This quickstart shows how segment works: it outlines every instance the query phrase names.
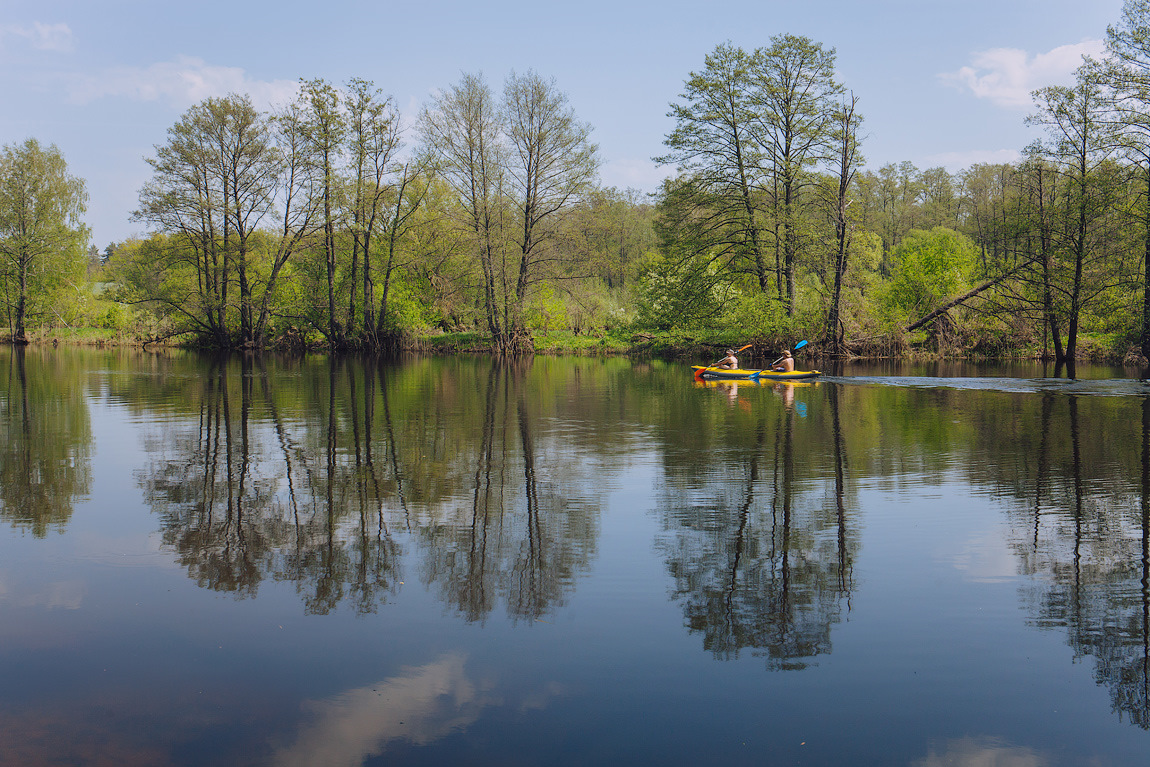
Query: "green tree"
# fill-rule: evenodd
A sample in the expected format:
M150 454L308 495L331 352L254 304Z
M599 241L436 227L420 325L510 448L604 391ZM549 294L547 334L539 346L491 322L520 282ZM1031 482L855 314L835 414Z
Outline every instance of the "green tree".
M552 244L558 231L557 222L592 190L598 167L597 146L590 141L591 126L579 122L564 93L558 90L554 80L545 80L533 71L520 76L513 74L506 81L503 105L508 144L508 190L518 215L518 233L515 240L518 252L518 270L513 297L505 310L507 335L496 344L500 351L515 353L531 350L531 340L522 317L530 289L543 280L556 275L551 267L564 259L564 252Z
M273 116L271 121L280 164L277 199L279 214L276 230L271 233L274 242L267 267L267 276L260 299L254 334L255 346L262 347L266 343L279 280L290 260L322 224L319 190L322 186L321 168L313 161L304 126L301 105L297 101Z
M800 217L800 193L805 186L815 181L806 174L807 169L834 154L831 148L836 127L837 96L842 93L844 87L835 80L836 51L802 36L782 35L771 38L771 46L756 51L753 65L759 126L756 132L762 153L770 164L774 178L776 219L781 227L782 270L786 288L785 300L789 317L794 315L796 300L796 271L802 248Z
M842 104L837 114L837 127L834 137L837 159L837 172L834 176L834 193L831 205L834 228L834 278L830 309L828 314L826 335L832 353L841 354L844 350L844 340L840 316L842 293L853 237L854 223L848 214L855 188L854 180L863 159L859 150L860 138L858 133L863 117L857 111L857 97L852 93Z
M336 348L344 346L345 329L338 319L336 301L337 255L336 235L339 224L337 217L339 206L339 186L338 170L342 147L348 129L346 117L341 110L341 96L336 88L322 79L301 81L299 114L301 118L299 126L321 180L319 193L322 204L322 241L327 293L327 313L325 333L329 346Z
M359 259L362 255L363 313L363 332L371 338L375 332L375 303L372 261L374 237L385 213L386 198L395 192L388 180L394 155L402 147L399 115L390 97L384 97L371 81L354 78L348 84L348 135L353 191L351 198L351 230L353 243L350 273L349 310L346 324L349 335L354 331L356 296L356 280ZM405 173L401 186L407 179Z
M273 207L280 163L266 118L254 109L248 97L233 95L223 98L210 98L190 108L168 132L168 143L157 148L155 156L147 159L154 176L140 191L140 207L133 216L173 236L177 247L167 254L173 263L189 259L194 266L195 282L187 284L184 294L169 299L214 345L229 346L232 342L232 310L237 314L241 343L254 343L256 332L256 311L251 274L252 238ZM234 282L239 291L238 303L231 303L228 293Z
M505 325L500 312L501 296L506 296L505 279L500 257L501 252L503 159L506 148L503 143L499 116L491 90L480 74L465 74L458 83L437 95L421 114L420 129L424 142L437 163L435 169L457 195L460 205L454 209L458 222L465 230L482 275L483 306L487 329L493 340L505 337Z
M57 290L71 280L82 279L89 230L79 219L86 210L87 194L83 180L69 174L64 156L56 146L42 147L37 140L31 138L18 145L6 145L0 153L0 282L13 342L26 343L29 317L38 315L50 306Z
M654 159L661 164L674 164L682 175L690 179L689 184L676 186L678 193L694 189L698 194L696 204L710 212L698 222L699 246L710 252L711 257L735 262L736 270L746 261L756 278L761 292L769 291L771 272L765 258L765 236L757 207L757 190L762 184L762 154L754 132L761 123L752 76L754 57L729 43L723 43L705 58L703 70L688 77L679 103L672 104L669 116L675 120L675 126L664 141L670 152Z
M1135 166L1141 179L1141 205L1135 207L1141 231L1142 269L1141 326L1139 336L1140 350L1144 358L1150 358L1150 0L1124 0L1120 23L1107 27L1107 50L1109 55L1102 63L1102 76L1113 94L1114 117L1120 143L1126 156Z
M977 249L969 238L951 229L937 227L928 231L913 229L892 253L894 270L886 291L886 305L901 318L921 314L969 287L971 275L977 264Z
M1103 86L1090 67L1080 67L1075 86L1050 86L1034 92L1036 111L1027 121L1046 129L1049 141L1035 146L1035 152L1053 165L1066 182L1066 195L1055 231L1055 252L1067 266L1065 277L1055 286L1065 297L1066 344L1060 362L1071 362L1075 360L1082 311L1090 296L1097 295L1098 282L1087 284L1087 270L1103 257L1105 234L1102 226L1113 200L1114 187L1101 170L1114 150L1103 116L1107 101Z

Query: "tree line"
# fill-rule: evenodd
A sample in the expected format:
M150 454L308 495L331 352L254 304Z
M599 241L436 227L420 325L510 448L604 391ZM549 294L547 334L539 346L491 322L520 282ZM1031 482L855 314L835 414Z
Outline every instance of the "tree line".
M989 356L1026 354L1070 362L1082 356L1145 356L1150 340L1150 0L1126 0L1120 20L1108 29L1106 58L1084 61L1073 84L1036 90L1029 122L1043 134L1012 163L978 164L956 173L902 162L866 169L861 98L837 79L835 50L799 35L780 35L751 51L723 42L687 78L669 113L674 122L657 161L673 172L653 196L599 185L597 146L556 83L533 72L509 75L497 93L480 74L464 74L406 122L391 98L369 80L302 80L294 101L264 112L242 94L206 99L183 114L147 160L153 172L132 215L150 234L85 254L84 183L69 176L59 151L30 142L4 149L0 174L0 291L13 338L24 339L27 323L125 326L146 340L179 338L221 348L285 345L392 351L429 332L471 332L502 354L529 353L541 333L631 337L637 332L766 339L809 337L837 356L897 352L915 344ZM23 167L39 156L45 206L21 199ZM50 225L32 234L30 210Z
M800 331L821 339L831 354L851 354L881 346L905 347L924 328L933 344L999 355L1025 350L1066 363L1076 359L1084 332L1111 352L1150 347L1150 291L1146 278L1150 248L1150 4L1130 0L1121 23L1108 29L1108 58L1083 61L1073 86L1053 86L1034 91L1034 111L1027 120L1044 134L1014 164L978 164L954 175L939 167L922 171L907 162L863 170L860 99L835 79L835 51L803 37L782 34L754 52L723 43L690 78L670 114L676 120L662 160L678 170L660 191L656 222L659 239L658 268L649 271L637 308L648 324L667 327L724 315L763 336Z
M417 146L406 148L404 126L393 101L368 80L351 79L341 88L322 80L302 81L297 101L269 114L259 113L245 95L206 100L185 113L149 161L154 173L133 216L156 233L150 240L117 250L113 272L126 300L144 304L168 318L177 333L190 329L215 346L263 347L275 337L319 335L329 348L395 349L413 327L484 328L497 352L530 352L529 315L542 310L539 296L592 268L609 218L629 196L596 187L597 149L556 83L530 72L508 77L499 96L479 75L468 75L435 96L416 120ZM616 271L606 258L600 270L608 278Z

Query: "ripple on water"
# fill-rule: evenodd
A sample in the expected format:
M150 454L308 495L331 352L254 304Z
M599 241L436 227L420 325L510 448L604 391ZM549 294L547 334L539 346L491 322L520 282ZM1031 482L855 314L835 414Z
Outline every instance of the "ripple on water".
M1047 393L1108 396L1150 396L1150 382L1134 379L1093 379L962 377L943 378L918 376L827 376L821 382L842 385L859 385L933 389L937 388L1012 393Z

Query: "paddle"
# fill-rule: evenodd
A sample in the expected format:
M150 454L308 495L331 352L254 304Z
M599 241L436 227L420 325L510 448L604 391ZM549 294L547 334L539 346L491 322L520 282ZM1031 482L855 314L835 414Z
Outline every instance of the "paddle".
M751 379L758 381L763 374L769 375L773 367L781 361L785 357L780 357L769 365L767 369L758 371L750 376ZM803 340L794 345L793 350L796 352L807 345L809 341Z
M793 347L793 351L797 351L807 345L808 345L808 340L801 340ZM769 367L772 367L783 359L783 357L779 357L779 358L772 362Z

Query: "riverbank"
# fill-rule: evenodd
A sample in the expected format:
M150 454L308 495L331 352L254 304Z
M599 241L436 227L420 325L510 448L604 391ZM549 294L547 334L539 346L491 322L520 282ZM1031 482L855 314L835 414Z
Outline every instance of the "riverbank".
M734 331L619 331L592 334L567 332L538 333L534 338L534 352L539 355L620 356L698 361L721 357L726 349L750 346L738 356L748 365L765 364L798 342L802 337L745 338ZM898 359L911 361L936 360L1013 361L1050 359L1041 348L1012 348L1007 345L982 342L961 346L956 344L941 347L928 338L905 338L896 340L859 340L848 345L848 360ZM27 339L30 344L108 347L194 348L188 337L146 338L129 332L89 327L76 328L41 328L27 333ZM449 333L436 332L409 336L404 348L409 352L439 354L486 354L491 351L487 335L473 332ZM1079 339L1077 362L1144 368L1147 364L1137 347L1123 346L1115 339L1084 336ZM810 342L802 356L809 360L825 358L817 339L807 336ZM321 342L307 346L307 351L323 352L327 349ZM301 347L297 342L289 350L297 353ZM11 336L3 336L0 342L11 343Z

